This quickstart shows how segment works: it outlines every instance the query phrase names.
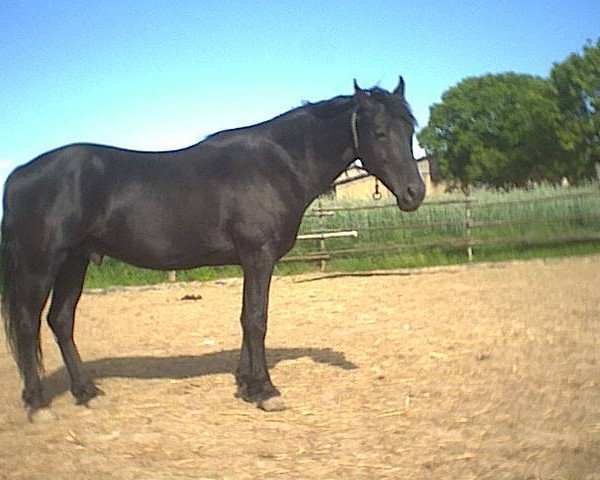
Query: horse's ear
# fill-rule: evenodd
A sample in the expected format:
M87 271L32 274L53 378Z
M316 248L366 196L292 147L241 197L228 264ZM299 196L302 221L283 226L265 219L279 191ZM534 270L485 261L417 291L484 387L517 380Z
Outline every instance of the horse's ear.
M393 91L393 95L404 97L405 87L405 83L403 78L400 74L399 79L399 83L395 90Z
M369 95L364 90L360 88L355 78L354 81L354 86L355 96L359 104L360 105L364 107L366 103L368 100Z

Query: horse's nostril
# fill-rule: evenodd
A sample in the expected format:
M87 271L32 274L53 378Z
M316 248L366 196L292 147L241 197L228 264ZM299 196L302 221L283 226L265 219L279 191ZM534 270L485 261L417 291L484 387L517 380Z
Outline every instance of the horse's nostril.
M423 188L418 184L414 184L407 185L406 188L404 197L407 202L418 204L422 201L425 193Z

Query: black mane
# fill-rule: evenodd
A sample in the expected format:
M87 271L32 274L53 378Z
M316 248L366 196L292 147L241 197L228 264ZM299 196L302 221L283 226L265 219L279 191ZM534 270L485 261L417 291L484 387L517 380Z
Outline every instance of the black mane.
M403 97L392 94L385 90L377 86L370 89L364 90L364 92L383 105L390 114L395 117L404 119L415 127L417 126L417 122L408 103ZM319 118L330 118L347 111L350 102L356 104L354 96L339 96L331 99L313 103L306 103L305 107L308 108L309 112Z
M341 95L329 99L316 102L305 102L300 106L294 108L269 120L253 125L226 130L207 135L204 140L213 139L227 134L236 133L251 128L271 123L274 120L296 114L300 114L306 112L318 118L325 119L336 117L338 115L347 112L349 108L354 107L358 108L354 95ZM403 97L392 94L385 90L377 86L370 89L364 90L364 92L383 105L392 116L403 119L416 127L417 123L416 119L412 113L410 105Z
M354 96L338 96L331 99L313 103L306 103L305 107L309 113L319 118L331 118L347 111L349 107L349 104L354 104Z

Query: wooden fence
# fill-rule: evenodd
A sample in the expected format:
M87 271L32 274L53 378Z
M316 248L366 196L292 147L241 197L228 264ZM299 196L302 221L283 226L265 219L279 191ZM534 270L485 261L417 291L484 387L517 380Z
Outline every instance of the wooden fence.
M461 199L425 201L419 210L433 209L450 206L459 207L462 211L460 218L432 219L409 223L400 221L407 216L396 212L398 206L389 203L383 204L374 203L358 206L348 206L317 207L309 210L304 217L317 219L316 229L304 231L298 238L302 242L319 240L318 248L298 254L295 250L283 258L281 262L320 262L321 268L325 268L325 262L337 256L352 256L382 254L410 249L429 249L437 247L457 249L463 249L468 260L473 262L478 248L548 245L563 243L600 241L600 189L587 191L511 200L479 200L468 193ZM450 226L459 231L459 235L434 238L423 234L423 241L386 244L371 243L364 245L341 248L327 245L331 240L346 236L359 239L376 231L418 231L425 232ZM325 221L337 215L381 209L391 209L399 222L382 225L353 225L342 228L327 228ZM570 207L590 198L595 204L583 214ZM533 215L518 217L510 214L510 210L517 207L523 210L523 206L532 208ZM536 204L553 204L549 212L556 211L556 215L536 216L535 211L545 211ZM494 235L494 228L506 230L500 235ZM569 229L571 223L578 224L578 229ZM490 214L495 209L503 210Z

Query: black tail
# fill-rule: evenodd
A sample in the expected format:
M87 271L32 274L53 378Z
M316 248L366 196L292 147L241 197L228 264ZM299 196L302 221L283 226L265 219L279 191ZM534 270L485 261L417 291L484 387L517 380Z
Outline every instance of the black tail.
M4 216L2 220L0 243L0 276L1 300L1 315L4 321L4 327L6 340L21 374L23 373L22 362L22 358L20 353L19 326L15 322L14 308L18 297L19 287L17 280L18 266L17 256L15 250L15 239L12 231L9 225L9 213L6 209L6 202L4 202ZM43 369L42 355L40 342L38 337L38 350L37 357L38 369L41 373Z
M15 261L12 246L11 234L8 230L7 225L6 213L2 221L2 229L0 241L0 286L2 294L1 301L1 314L4 321L5 337L15 359L17 362L19 357L18 350L18 344L17 331L14 324L11 320L11 306L14 296L14 273L16 269Z

